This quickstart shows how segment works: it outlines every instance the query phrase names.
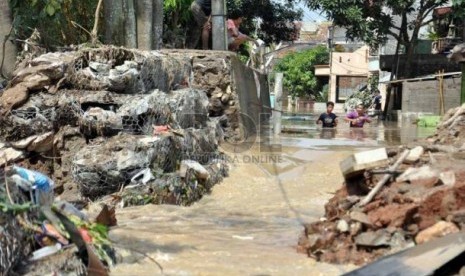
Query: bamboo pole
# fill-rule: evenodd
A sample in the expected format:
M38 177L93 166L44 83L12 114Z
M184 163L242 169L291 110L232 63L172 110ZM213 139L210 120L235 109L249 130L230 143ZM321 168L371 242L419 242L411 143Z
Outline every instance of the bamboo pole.
M360 202L359 206L363 206L370 202L379 191L384 185L392 176L391 174L385 174L383 177L375 186L364 199ZM396 171L397 167L403 162L410 152L407 148L393 165L388 168L388 171Z

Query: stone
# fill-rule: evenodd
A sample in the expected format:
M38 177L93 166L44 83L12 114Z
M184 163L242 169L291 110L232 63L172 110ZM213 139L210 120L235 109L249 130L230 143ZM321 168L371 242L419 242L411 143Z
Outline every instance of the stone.
M4 166L6 161L9 164L25 157L24 152L11 148L2 148L4 149L0 149L0 166Z
M350 234L351 236L355 236L359 234L362 230L362 223L358 222L355 222L350 224Z
M44 75L37 74L33 75L30 75L25 78L21 84L27 87L29 91L40 90L51 84L51 80L48 76Z
M433 178L437 178L439 177L439 173L434 169L427 165L426 165L419 168L414 167L410 167L399 176L396 179L397 182L402 182L418 180Z
M133 68L136 69L137 69L138 65L138 63L134 61L130 61L126 60L123 65L115 66L115 70L120 73L123 73Z
M435 224L419 232L415 238L415 242L418 244L421 244L429 241L449 234L456 233L460 231L459 229L454 223L450 222L442 221L440 221Z
M405 158L404 163L411 164L415 163L416 162L420 159L424 152L424 148L422 146L418 146L412 149L411 149L407 157Z
M372 223L369 218L365 213L357 211L354 211L350 213L350 216L351 220L360 222L361 223L368 226L372 226Z
M91 61L90 63L89 61L89 67L93 70L100 74L108 74L110 69L111 69L111 65L103 63Z
M445 171L447 172L442 172L439 174L439 178L443 184L447 186L451 186L455 185L456 181L456 179L454 171Z
M405 237L405 234L400 231L395 231L392 235L389 243L390 247L390 249L389 253L392 254L414 246L416 244L412 241L407 241Z
M16 107L21 105L27 101L29 97L29 93L28 89L25 85L21 84L19 84L11 88L7 89L1 94L0 103L4 108L7 112L8 111Z
M337 222L337 226L336 227L338 231L342 233L349 232L350 228L349 230L349 224L344 220L342 219Z
M108 79L109 86L108 89L115 92L119 93L134 94L140 92L138 85L139 71L136 69L132 68L127 71L121 74L114 69L110 69Z
M208 179L210 177L210 173L200 164L196 161L190 160L182 160L179 172L180 177L186 177L187 173L189 170L193 170L197 178L204 180Z
M45 133L35 137L35 139L31 141L31 143L27 146L27 150L29 151L40 152L38 153L46 152L51 150L53 146L54 137L54 133L52 131Z
M54 62L46 64L44 63L22 69L19 71L17 73L11 82L11 85L14 86L27 80L31 81L43 79L43 80L48 79L48 81L61 79L64 75L65 70L65 66L63 62L59 61L60 62Z
M37 135L33 135L35 136L30 136L26 138L16 141L10 143L12 147L16 148L17 149L26 149L29 145L33 141L37 138Z
M360 234L354 238L356 244L361 246L374 247L386 246L390 245L390 234L386 232L388 231L383 230L379 230L375 232L365 232Z
M225 104L227 104L228 103L230 99L230 95L228 94L223 94L221 97L221 101Z
M367 169L371 169L382 166L386 166L389 164L388 159L387 153L385 148L380 148L373 150L365 151L356 153L352 155L340 162L340 168L343 175L346 179L360 174Z

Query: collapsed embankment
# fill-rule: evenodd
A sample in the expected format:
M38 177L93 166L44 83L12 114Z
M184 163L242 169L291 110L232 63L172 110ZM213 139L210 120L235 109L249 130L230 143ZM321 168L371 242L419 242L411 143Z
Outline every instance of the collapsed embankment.
M325 215L320 221L307 224L299 240L298 250L320 261L335 263L351 263L362 265L384 256L448 234L457 232L465 229L465 105L448 111L439 125L435 134L424 141L418 141L413 145L386 149L390 167L398 160L406 148L410 153L395 170L383 166L365 170L362 174L348 178L325 206ZM371 201L361 203L373 188L386 174L392 175Z
M63 200L82 206L92 201L104 201L112 205L125 206L162 203L188 205L199 199L228 174L228 165L219 147L220 141L233 142L242 139L249 127L243 122L244 114L256 124L259 111L241 103L249 97L253 103L267 92L267 86L258 84L265 79L252 73L245 80L237 79L251 70L242 66L233 53L225 52L171 51L149 52L107 46L100 48L87 48L69 52L49 53L21 62L9 84L0 96L0 185L14 185L14 179L2 172L13 164L42 173L53 180L56 199ZM0 257L0 274L8 272L39 246L35 243L21 244L25 237L31 234L31 229L18 228L18 204L27 203L27 199L10 200L6 190L0 189L0 202L7 210L0 219L9 222L0 236L0 250L11 252ZM34 215L28 223L36 228L47 224L33 211L34 206L26 205ZM59 264L53 271L69 271ZM248 92L244 97L238 97L242 92ZM255 93L261 87L260 93Z

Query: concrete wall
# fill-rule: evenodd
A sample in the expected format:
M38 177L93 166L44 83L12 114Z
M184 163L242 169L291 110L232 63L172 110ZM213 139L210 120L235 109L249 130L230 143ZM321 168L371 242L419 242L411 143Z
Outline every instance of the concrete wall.
M402 100L402 113L405 115L411 113L419 113L439 115L439 81L435 80L426 80L428 81L405 82L403 83ZM460 90L461 80L458 78L449 78L444 80L444 101L445 111L460 105Z
M253 131L258 131L261 120L266 119L267 115L272 111L267 107L271 107L270 100L269 87L266 76L257 72L246 66L236 57L231 57L232 71L232 80L233 78L232 86L238 96L240 117L242 122L248 131L255 132Z
M368 76L368 46L363 46L354 52L350 53L342 52L332 52L331 63L330 88L328 97L330 101L336 102L337 78L339 76Z

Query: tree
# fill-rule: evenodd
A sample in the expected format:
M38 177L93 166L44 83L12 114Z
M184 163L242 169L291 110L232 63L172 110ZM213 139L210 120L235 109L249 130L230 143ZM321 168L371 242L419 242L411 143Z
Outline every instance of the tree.
M305 0L309 8L322 10L337 25L347 28L347 37L352 40L357 39L366 43L373 48L377 48L387 41L388 36L394 37L399 45L401 45L406 49L407 57L404 73L407 77L413 70L410 70L413 54L418 41L420 28L430 23L432 19L428 19L434 9L447 3L447 0L383 0L379 1L367 0L363 1L341 0L337 1L331 0Z
M0 0L0 76L6 77L10 76L14 69L16 57L16 52L14 44L9 40L11 39L10 35L12 32L12 22L11 11L7 0Z
M286 5L269 0L226 0L228 13L229 14L238 10L243 16L244 20L240 28L242 32L249 34L254 34L261 39L268 43L284 41L291 41L295 39L296 32L294 22L302 18L302 10L294 8L295 0L288 0Z
M322 85L315 76L315 65L324 64L328 64L329 60L329 52L325 46L319 46L305 51L292 53L286 56L275 65L274 72L284 72L284 79L283 83L285 88L289 91L290 95L295 96L309 96L315 98L319 96L319 90L322 89Z

